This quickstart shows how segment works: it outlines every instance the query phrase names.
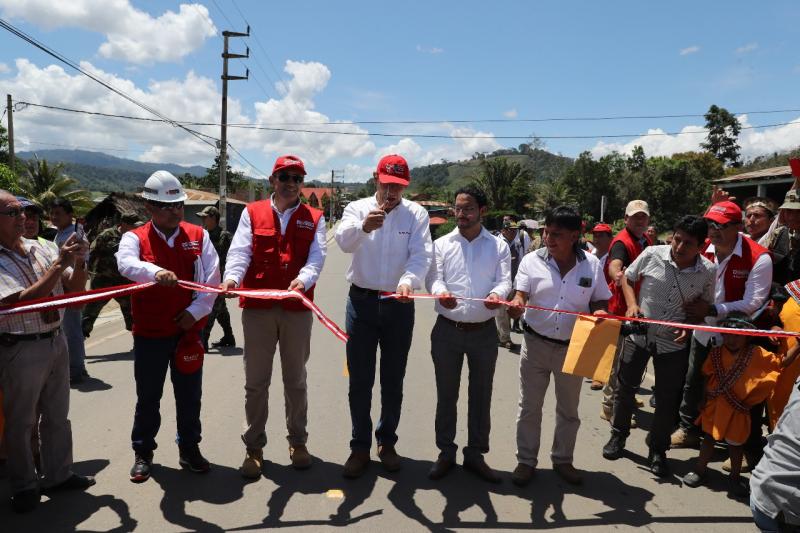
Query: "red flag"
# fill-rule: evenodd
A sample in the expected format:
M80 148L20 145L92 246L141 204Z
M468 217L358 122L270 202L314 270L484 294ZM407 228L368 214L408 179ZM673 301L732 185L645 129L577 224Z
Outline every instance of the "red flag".
M790 159L789 161L791 169L792 175L796 178L800 178L800 159Z

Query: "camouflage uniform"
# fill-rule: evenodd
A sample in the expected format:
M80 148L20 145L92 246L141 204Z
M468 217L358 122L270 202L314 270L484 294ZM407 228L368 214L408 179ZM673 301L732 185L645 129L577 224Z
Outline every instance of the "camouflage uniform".
M121 236L120 230L115 226L102 231L92 243L90 247L90 255L88 269L91 279L90 288L95 289L106 288L121 285L130 284L130 281L119 274L116 259L114 255L118 249ZM89 337L95 321L108 300L87 303L82 312L82 326L84 337ZM115 298L119 305L125 322L126 329L130 331L132 327L132 320L129 296Z
M223 330L223 339L232 343L234 338L231 326L229 312L226 305L226 298L221 295L218 296L208 317L207 323L203 331L203 341L205 346L207 346L211 331L214 325L215 321L218 321ZM224 272L226 259L227 254L232 241L232 234L218 226L208 232L211 241L219 257L220 272Z

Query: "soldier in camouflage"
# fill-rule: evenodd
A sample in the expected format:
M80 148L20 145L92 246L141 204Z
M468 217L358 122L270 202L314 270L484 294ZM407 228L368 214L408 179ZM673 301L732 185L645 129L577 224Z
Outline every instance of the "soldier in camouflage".
M103 230L90 245L89 272L91 278L90 289L97 289L129 284L131 281L119 274L115 254L117 252L122 234L143 224L139 216L134 213L122 213L119 225ZM103 300L89 303L84 307L82 315L82 328L84 337L89 338L96 320L108 300ZM132 327L130 296L115 298L118 303L124 319L126 329L130 331Z
M232 234L219 226L220 214L218 209L212 206L208 206L196 214L202 220L204 228L208 231L210 239L219 257L220 272L224 272L227 253L232 241ZM216 320L223 329L223 337L218 341L211 344L214 348L235 346L235 340L231 326L229 312L226 305L226 298L221 295L216 299L203 332L203 342L207 352L210 334Z

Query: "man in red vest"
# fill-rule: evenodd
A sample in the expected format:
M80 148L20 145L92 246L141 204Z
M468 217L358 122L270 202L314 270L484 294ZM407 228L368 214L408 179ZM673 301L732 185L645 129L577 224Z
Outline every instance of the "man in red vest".
M627 308L620 284L621 279L625 270L641 253L651 243L645 233L649 224L650 218L649 206L644 200L632 200L627 204L624 217L625 227L614 238L611 243L604 267L604 272L612 294L609 304L609 313L621 316L625 315ZM602 404L601 417L605 420L611 420L613 410L614 398L618 386L616 373L617 361L615 357L611 375L603 391L604 395ZM638 298L638 285L635 285L635 292Z
M730 312L737 311L751 315L761 307L768 298L772 279L773 264L768 250L742 234L742 212L738 205L730 201L722 201L712 205L704 215L709 225L709 238L702 254L717 266L715 289L715 304L710 304L701 300L692 301L686 307L687 318L692 322L705 319L706 324L715 325L718 319L724 318ZM702 402L704 385L701 370L712 345L719 346L722 338L717 334L695 331L690 349L689 362L680 409L680 420L678 429L671 436L671 447L690 447L699 445L701 430L695 425Z
M177 286L178 279L215 285L219 283L218 257L206 231L200 227L183 221L183 207L186 195L178 179L166 171L160 170L152 174L145 183L142 195L151 221L122 235L116 256L120 274L138 283L155 281L157 285L133 294L131 299L134 346L134 372L136 383L137 401L131 438L136 459L130 473L131 482L143 482L149 479L160 421L159 406L168 367L176 400L177 433L180 466L201 474L209 470L209 463L201 454L198 445L201 439L200 410L201 406L203 349L200 334L215 300L214 293L196 293Z
M300 188L306 173L303 163L296 155L278 157L269 180L274 192L268 200L251 203L243 213L229 250L222 288L228 290L238 287L245 289L276 289L302 292L313 301L315 285L326 257L326 226L322 211L300 202ZM307 449L307 399L306 366L310 353L312 314L299 300L290 299L279 301L251 298L240 298L240 305L243 309L246 429L242 436L247 451L240 472L244 477L254 479L261 477L263 449L267 441L265 430L268 414L268 393L276 345L279 344L283 379L290 460L294 468L303 469L311 466L312 458Z

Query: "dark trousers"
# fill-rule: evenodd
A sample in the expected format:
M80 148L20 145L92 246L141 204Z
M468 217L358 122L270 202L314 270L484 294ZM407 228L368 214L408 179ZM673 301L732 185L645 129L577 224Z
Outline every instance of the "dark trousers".
M657 452L665 452L670 447L670 436L677 421L683 386L688 364L689 348L667 353L657 353L655 347L639 347L629 337L624 339L617 372L618 387L613 406L612 431L627 438L630 431L631 416L635 407L635 394L639 387L649 359L653 358L656 386L654 390L656 406L649 437L650 449Z
M496 331L494 321L490 320L484 328L468 331L460 329L440 316L431 332L431 352L434 365L437 390L437 402L435 424L436 444L440 451L440 457L455 459L457 448L455 441L457 418L457 408L463 363L465 354L469 371L468 382L468 440L464 452L465 458L476 457L488 452L491 421L490 411L493 379L498 351Z
M702 367L710 351L710 347L697 342L693 337L689 357L689 361L688 368L686 373L679 413L680 419L679 423L681 428L687 431L694 432L700 434L700 429L695 424L701 408L704 395L705 382L702 372Z
M100 300L102 301L91 302L85 305L82 311L82 329L84 337L89 337L93 329L94 324L100 313L109 300ZM130 331L132 328L132 321L130 296L122 296L115 299L119 305L124 321L126 330ZM122 284L129 283L128 279L121 281L116 279L100 278L95 277L91 281L91 289L107 288Z
M134 373L136 382L137 400L131 437L133 449L139 453L148 453L158 448L155 439L160 427L160 405L167 369L169 368L176 403L177 435L176 441L180 448L190 448L201 441L201 426L200 417L202 386L202 369L192 374L181 374L175 367L174 356L179 336L162 338L146 338L134 335Z
M223 330L223 337L233 338L233 333L230 320L230 315L226 305L227 298L220 294L216 299L208 318L206 325L203 330L202 335L203 342L207 347L209 338L215 322L218 321Z
M380 364L381 411L375 434L378 445L394 445L397 440L396 432L400 418L403 393L403 383L414 324L414 303L403 303L393 299L380 300L377 292L366 292L351 287L346 308L346 330L349 337L346 348L349 377L349 402L352 425L352 438L350 445L353 450L368 450L371 446L372 423L370 411L377 359L377 347L381 349Z

